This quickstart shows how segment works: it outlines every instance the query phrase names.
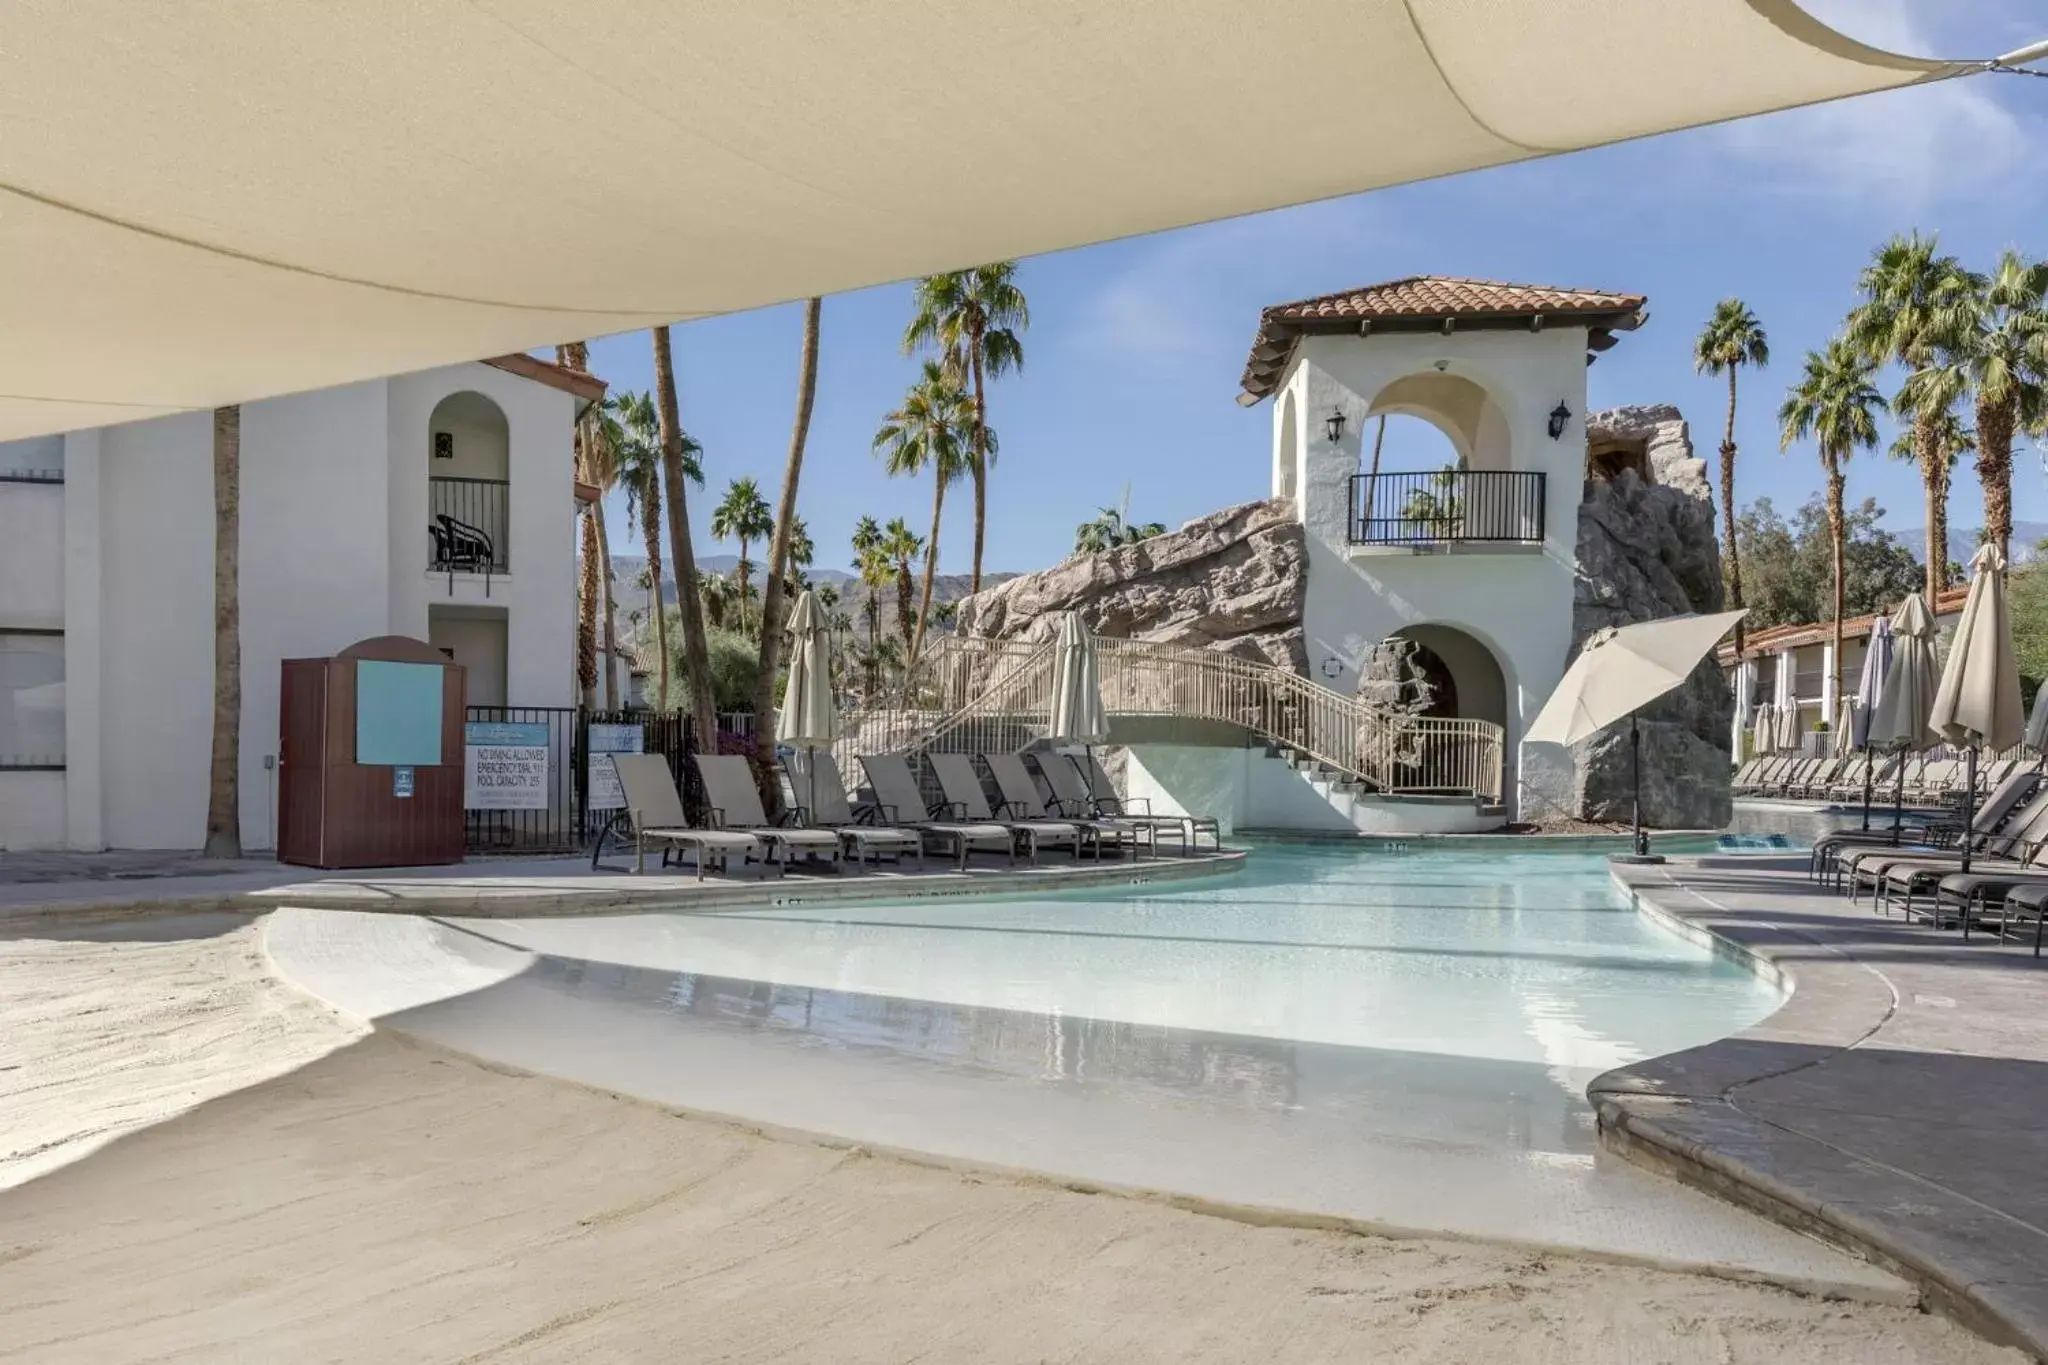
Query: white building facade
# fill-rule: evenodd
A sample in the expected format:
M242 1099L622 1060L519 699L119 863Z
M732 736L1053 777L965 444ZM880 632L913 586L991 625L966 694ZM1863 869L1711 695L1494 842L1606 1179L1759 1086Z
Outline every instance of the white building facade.
M429 640L466 666L471 705L572 706L576 586L572 434L580 410L603 395L601 382L525 356L512 356L248 404L241 409L239 590L242 693L240 791L242 844L249 850L274 848L281 660L330 655L361 639L394 633ZM214 630L212 414L199 412L0 446L0 849L196 848L203 842L210 759Z

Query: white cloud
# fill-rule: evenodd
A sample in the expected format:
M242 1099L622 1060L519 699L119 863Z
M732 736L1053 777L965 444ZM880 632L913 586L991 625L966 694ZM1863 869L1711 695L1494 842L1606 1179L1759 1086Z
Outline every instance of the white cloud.
M1784 189L1828 198L1920 209L1948 199L1983 194L1988 186L2011 185L2027 160L2028 131L2020 116L2002 102L1993 78L1969 77L1913 87L1745 121L1718 130L1718 148ZM1924 22L1926 6L1909 6L1906 0L1805 0L1816 17L1874 46L1913 55L1948 55Z

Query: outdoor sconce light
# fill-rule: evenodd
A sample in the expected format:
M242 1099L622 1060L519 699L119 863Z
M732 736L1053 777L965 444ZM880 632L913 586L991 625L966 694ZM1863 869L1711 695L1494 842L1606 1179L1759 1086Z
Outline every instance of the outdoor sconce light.
M1342 408L1333 408L1325 423L1327 438L1332 445L1340 443L1346 422L1346 416Z
M1560 439L1572 415L1567 405L1561 400L1556 408L1552 410L1548 417L1547 429L1550 437L1554 440Z
M1334 656L1328 656L1322 661L1321 670L1326 678L1335 679L1342 673L1343 666L1340 660Z

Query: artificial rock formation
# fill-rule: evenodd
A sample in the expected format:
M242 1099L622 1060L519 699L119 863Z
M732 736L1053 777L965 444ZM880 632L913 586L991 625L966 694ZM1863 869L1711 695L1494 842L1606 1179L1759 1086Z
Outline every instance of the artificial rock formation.
M1049 569L1019 577L961 601L956 628L960 636L978 638L1040 638L1055 629L1059 613L1077 609L1097 635L1216 649L1301 672L1307 671L1302 621L1307 573L1304 530L1285 498L1239 505L1190 521L1177 531L1100 553L1076 555Z
M1573 633L1573 656L1591 635L1604 628L1676 615L1722 611L1724 600L1715 512L1705 461L1694 457L1684 418L1670 405L1600 411L1588 418L1589 482L1579 515ZM1733 696L1717 664L1709 657L1679 689L1641 712L1644 823L1661 828L1719 829L1732 818L1729 741ZM1622 723L1575 747L1571 773L1525 762L1524 778L1540 798L1522 813L1537 820L1563 813L1587 820L1627 822L1631 797L1629 728Z

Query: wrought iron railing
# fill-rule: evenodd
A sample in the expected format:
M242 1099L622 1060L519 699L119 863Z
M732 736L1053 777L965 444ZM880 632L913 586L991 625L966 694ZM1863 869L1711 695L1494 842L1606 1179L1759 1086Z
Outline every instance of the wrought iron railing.
M509 481L460 477L430 477L429 486L430 567L437 571L500 574L509 573Z
M1382 793L1461 795L1497 803L1502 793L1503 728L1488 721L1424 717L1391 717L1288 670L1214 651L1123 639L1099 639L1100 693L1109 716L1168 716L1230 723L1337 775ZM847 782L859 782L859 753L1015 752L1049 736L1058 654L1050 642L955 640L927 657L896 706L851 708L836 756Z
M1349 542L1362 545L1419 546L1459 543L1542 543L1545 524L1545 476L1542 472L1445 469L1433 472L1357 474L1352 477Z

